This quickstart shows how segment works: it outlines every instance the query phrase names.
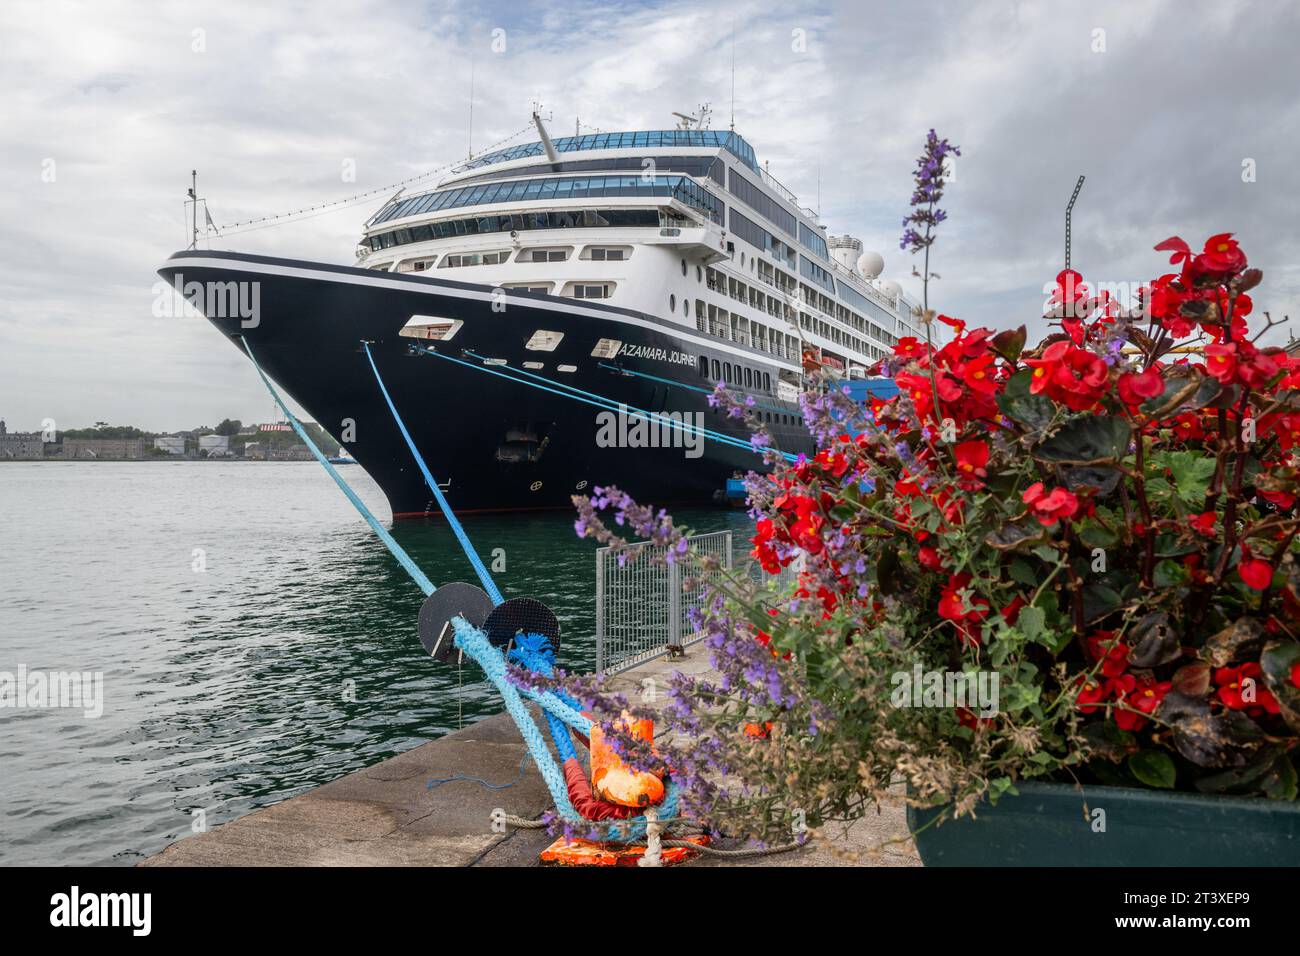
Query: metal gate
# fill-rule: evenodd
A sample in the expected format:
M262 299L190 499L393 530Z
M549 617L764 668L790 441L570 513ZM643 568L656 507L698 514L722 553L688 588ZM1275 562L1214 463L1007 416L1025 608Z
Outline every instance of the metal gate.
M719 574L694 569L684 576L680 563L667 564L664 560L665 547L643 542L617 552L609 546L596 551L596 667L598 673L616 673L665 653L668 645L686 645L695 642L688 618L691 609L699 607L705 586ZM694 552L719 556L726 571L732 569L732 531L721 531L687 538ZM695 587L684 591L683 580L690 576ZM620 566L619 554L628 555Z

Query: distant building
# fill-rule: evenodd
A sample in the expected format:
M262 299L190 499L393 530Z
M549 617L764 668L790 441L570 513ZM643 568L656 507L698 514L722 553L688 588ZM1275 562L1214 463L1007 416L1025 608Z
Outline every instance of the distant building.
M154 448L158 449L172 455L184 455L186 448L186 440L184 436L159 436L154 439Z
M9 434L0 428L0 460L39 460L45 457L44 449L45 445L39 434L27 435L19 433Z
M266 460L266 451L260 442L247 442L244 447L244 453L245 457L251 460Z
M144 454L144 444L142 439L69 439L65 438L62 443L62 458L67 459L127 460L143 459Z
M257 426L258 431L265 432L288 432L293 430L288 423L269 423L267 424L261 424Z
M206 451L210 457L224 457L230 455L229 436L211 434L199 436L198 447L200 452Z
M304 444L297 444L281 448L272 449L266 453L267 460L276 461L301 461L312 460L314 456Z

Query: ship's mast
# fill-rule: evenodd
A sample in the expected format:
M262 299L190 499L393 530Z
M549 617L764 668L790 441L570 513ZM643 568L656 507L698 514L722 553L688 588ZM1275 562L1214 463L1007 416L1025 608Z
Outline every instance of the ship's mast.
M193 169L191 173L192 179L192 184L188 191L191 209L191 238L190 249L196 249L198 240L197 221L197 207L198 203L197 194L197 171Z

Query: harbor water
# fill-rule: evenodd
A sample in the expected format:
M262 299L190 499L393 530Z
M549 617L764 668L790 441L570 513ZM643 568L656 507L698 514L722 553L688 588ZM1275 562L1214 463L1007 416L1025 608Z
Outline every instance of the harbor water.
M0 864L133 864L203 825L212 827L389 757L500 709L500 701L473 669L433 664L417 642L416 616L423 597L316 463L118 462L19 463L0 464L0 672L85 672L102 675L102 715L88 716L82 708L0 708ZM464 525L485 560L502 568L494 576L506 597L533 595L554 608L563 627L562 668L588 671L594 664L594 543L575 538L571 511L467 517ZM475 579L449 528L443 521L401 521L392 532L435 583ZM674 513L694 530L749 532L744 513L701 509ZM380 517L389 514L383 496L359 466L342 472Z

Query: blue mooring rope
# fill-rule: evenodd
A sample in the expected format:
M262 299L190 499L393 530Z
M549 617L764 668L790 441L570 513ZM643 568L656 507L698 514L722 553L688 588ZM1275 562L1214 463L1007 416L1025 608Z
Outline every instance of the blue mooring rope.
M496 606L504 602L501 594L483 562L429 470L423 457L418 450L393 402L380 374L368 344L363 342L363 347L379 388L401 433L425 480L435 497L443 514L461 545L466 556L472 565L483 587Z
M478 371L497 376L509 381L534 388L610 411L625 411L631 415L654 423L666 425L678 431L688 431L699 434L718 443L759 454L763 451L755 448L752 443L705 428L698 429L632 406L621 403L552 380L539 377L543 381L568 391L562 391L500 372L495 369L463 360L428 349L416 346L416 351ZM784 452L778 452L788 461L798 461L798 456ZM530 374L506 364L504 367L521 374ZM589 395L593 398L582 397Z
M599 362L598 367L624 375L641 378L665 384L671 387L676 387L697 392L707 396L713 394L714 390L692 385L682 382L604 362ZM782 414L799 414L791 409L756 402L753 407L760 408Z
M590 737L592 721L581 714L570 700L564 700L552 692L517 688L506 677L506 659L481 630L459 616L451 621L455 630L455 645L476 661L499 692L549 790L559 815L573 824L590 824L573 810L562 771L545 746L545 741L522 700L526 697L538 703L543 710L562 760L577 756L566 728L571 727ZM322 453L287 406L258 363L246 338L241 342L262 381L296 433L426 596L435 592L435 587ZM463 546L496 604L503 603L500 595L464 531L442 495L388 395L367 344L363 343L374 374L407 444ZM539 635L525 635L516 652L522 663L546 677L552 672L553 654L541 652ZM605 826L603 839L627 842L645 837L647 822L643 815ZM657 815L658 823L672 823L678 813L678 789L671 777ZM429 782L431 787L458 779L475 781L491 789L505 789L515 784L493 785L481 779L457 776Z
M277 404L297 434L318 461L322 464L338 486L387 547L394 557L427 596L436 590L433 584L376 518L322 453L286 405L259 365L247 340L242 338L243 346L259 375Z

